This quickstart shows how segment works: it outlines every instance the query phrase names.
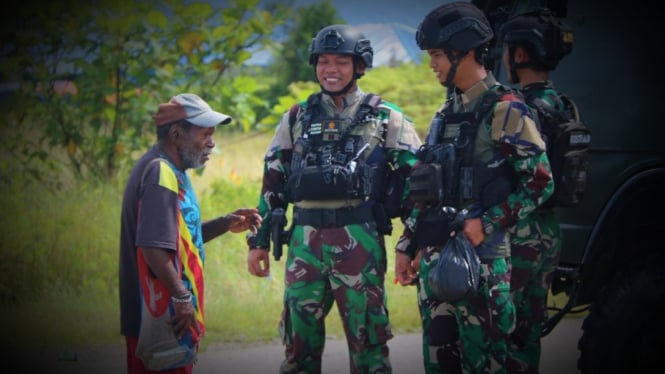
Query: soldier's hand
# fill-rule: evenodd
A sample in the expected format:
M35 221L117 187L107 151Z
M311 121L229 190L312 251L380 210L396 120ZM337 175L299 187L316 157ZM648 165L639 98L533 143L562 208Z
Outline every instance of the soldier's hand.
M270 264L269 253L267 250L259 248L250 249L248 256L248 271L253 275L260 277L265 277L270 275Z
M481 244L485 240L485 235L482 226L482 222L480 218L474 218L465 220L464 225L463 232L471 244L475 247Z
M402 286L406 286L412 284L413 280L417 277L417 272L413 266L411 258L406 254L402 252L397 251L395 257L395 275L396 279Z
M412 265L414 269L417 273L420 271L420 263L424 249L420 249L422 250L418 250L415 257L412 261Z

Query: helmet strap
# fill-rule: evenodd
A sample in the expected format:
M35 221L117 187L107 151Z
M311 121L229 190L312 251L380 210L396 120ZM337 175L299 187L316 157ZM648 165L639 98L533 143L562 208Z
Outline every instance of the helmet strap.
M455 87L453 82L456 72L458 66L462 59L468 52L458 54L458 55L453 54L450 50L444 50L444 54L445 53L448 59L451 64L451 66L446 77L446 79L443 84L446 88L451 89Z

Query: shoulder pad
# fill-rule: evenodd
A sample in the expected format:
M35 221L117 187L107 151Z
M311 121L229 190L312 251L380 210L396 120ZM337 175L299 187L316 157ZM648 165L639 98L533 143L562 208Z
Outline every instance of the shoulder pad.
M383 101L379 108L379 120L386 126L385 145L386 148L410 150L415 153L421 145L421 141L417 133L412 119L404 114L399 107L389 102Z

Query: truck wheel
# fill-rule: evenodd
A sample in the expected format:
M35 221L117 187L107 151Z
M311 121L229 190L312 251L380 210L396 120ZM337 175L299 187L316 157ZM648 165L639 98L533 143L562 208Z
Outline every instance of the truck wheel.
M663 270L665 255L651 256L630 269L631 270L617 276L605 287L591 307L590 313L584 321L582 326L583 332L578 344L580 355L577 368L583 373L633 373L650 372L655 368L661 367L665 346L665 272Z

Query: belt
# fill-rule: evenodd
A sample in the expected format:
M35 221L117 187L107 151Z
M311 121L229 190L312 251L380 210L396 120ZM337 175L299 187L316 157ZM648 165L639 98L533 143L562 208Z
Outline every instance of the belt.
M328 227L341 227L352 224L361 224L375 220L372 211L371 207L362 206L364 207L355 207L332 209L310 209L294 208L294 225L307 225L319 228Z

